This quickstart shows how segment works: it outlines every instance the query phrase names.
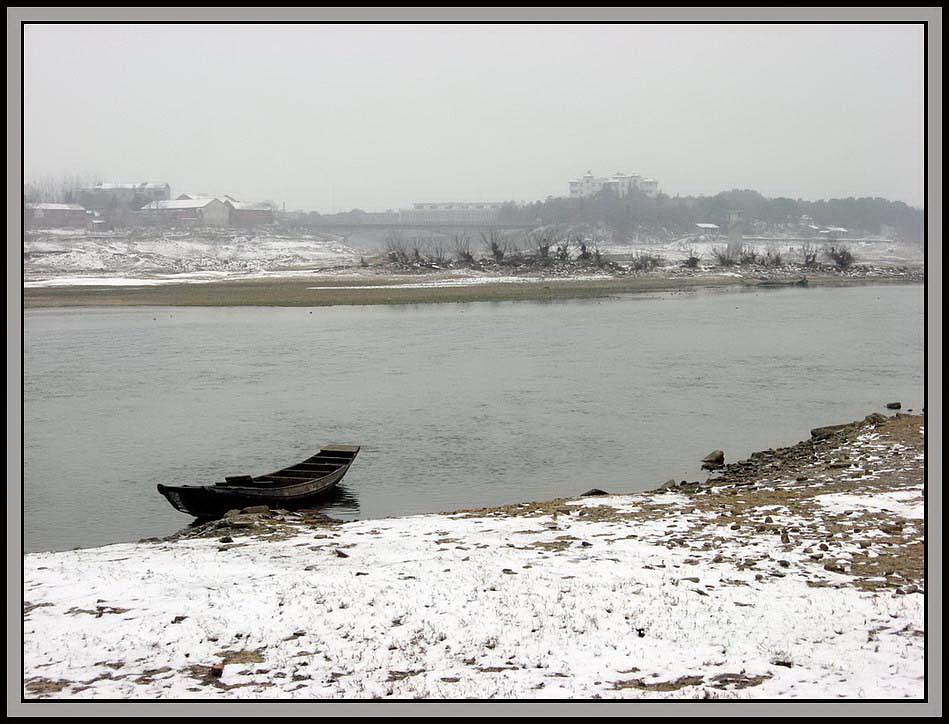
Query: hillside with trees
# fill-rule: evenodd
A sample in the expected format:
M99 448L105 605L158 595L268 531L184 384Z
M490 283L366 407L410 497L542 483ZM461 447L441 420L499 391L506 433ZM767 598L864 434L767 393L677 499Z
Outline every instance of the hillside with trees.
M740 215L741 231L746 234L814 235L810 226L835 226L848 229L848 235L882 236L911 243L922 243L924 236L924 212L907 204L879 198L852 198L809 201L781 197L769 199L756 191L735 189L710 196L669 196L661 193L654 198L635 192L620 198L607 189L590 198L553 198L524 205L507 204L501 209L500 223L541 225L556 224L601 224L612 228L617 234L635 238L667 238L695 232L695 223L715 223L725 230L736 213Z

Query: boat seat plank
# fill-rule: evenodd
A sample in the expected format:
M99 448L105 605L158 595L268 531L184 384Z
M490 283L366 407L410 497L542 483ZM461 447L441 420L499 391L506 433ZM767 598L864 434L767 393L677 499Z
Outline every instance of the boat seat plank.
M327 445L321 448L321 452L335 452L349 455L353 458L360 450L360 446L346 445Z
M234 484L251 482L253 480L252 476L248 475L239 475L235 476L225 476L225 482Z

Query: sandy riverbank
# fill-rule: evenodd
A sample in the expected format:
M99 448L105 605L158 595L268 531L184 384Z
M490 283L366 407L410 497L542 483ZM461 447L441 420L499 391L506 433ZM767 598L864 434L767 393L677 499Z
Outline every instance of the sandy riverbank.
M802 278L799 271L780 274L743 271L667 269L646 273L608 273L591 270L563 275L547 275L536 272L526 273L421 270L410 273L379 269L345 268L332 271L282 271L237 278L191 278L184 280L174 277L99 279L93 277L29 282L23 290L24 308L95 306L320 306L494 301L545 300L603 298L622 294L679 291L707 288L756 285L766 280L788 283ZM873 268L840 273L823 272L806 274L810 286L880 283L922 283L925 274L921 268Z
M336 523L314 513L243 513L167 540L25 556L25 697L30 698L365 698L919 698L923 696L923 416L874 417L726 468L708 485L678 485L650 493L590 497L406 518Z

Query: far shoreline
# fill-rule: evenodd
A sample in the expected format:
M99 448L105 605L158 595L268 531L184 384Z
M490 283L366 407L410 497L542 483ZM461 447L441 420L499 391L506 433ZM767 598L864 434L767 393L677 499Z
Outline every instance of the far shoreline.
M769 280L780 282L777 286L758 286L764 280L756 277L714 273L690 275L654 274L632 276L572 277L550 277L524 276L515 282L502 280L449 286L408 286L412 284L466 279L435 273L347 277L318 272L305 275L277 279L245 279L151 285L144 278L142 286L74 285L22 288L23 309L90 307L236 307L240 306L313 307L519 301L555 301L575 299L601 299L618 295L734 288L768 290L784 288L805 275L795 274ZM898 274L877 273L858 276L824 273L806 276L809 287L862 286L881 284L925 284L925 271Z

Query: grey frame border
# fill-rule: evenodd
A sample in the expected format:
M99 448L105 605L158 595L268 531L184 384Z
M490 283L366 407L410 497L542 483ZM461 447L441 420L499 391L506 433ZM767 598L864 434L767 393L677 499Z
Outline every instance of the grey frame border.
M22 445L22 316L21 257L16 246L7 241L7 428L7 465L7 636L7 681L7 716L426 716L815 716L942 716L941 673L942 514L941 473L942 252L939 243L942 238L942 8L934 7L850 8L424 8L7 8L7 240L18 238L21 228L19 190L22 180L21 115L21 23L25 21L68 22L302 22L432 21L457 22L745 22L928 22L927 57L927 239L939 240L927 246L927 394L929 405L927 424L927 472L936 485L928 486L927 629L928 703L872 702L652 702L648 701L470 702L218 702L21 702L20 638L22 622L20 486L10 481L20 481Z

